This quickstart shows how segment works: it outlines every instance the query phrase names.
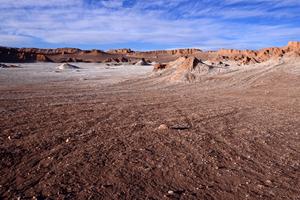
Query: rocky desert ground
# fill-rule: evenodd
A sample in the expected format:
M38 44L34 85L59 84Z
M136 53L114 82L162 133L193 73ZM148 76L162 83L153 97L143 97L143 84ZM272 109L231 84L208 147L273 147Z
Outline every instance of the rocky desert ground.
M196 50L183 50L163 52L132 52L128 50L117 50L104 53L97 51L83 53L79 51L66 53L41 50L1 50L8 57L2 56L2 62L19 61L29 55L35 62L37 58L47 62L6 64L0 70L0 199L213 199L217 200L224 199L277 199L296 200L300 199L300 62L298 47L300 44L294 42L283 48L272 48L255 51L221 50L217 52L204 52ZM110 59L102 63L86 63L78 62L66 64L56 63L65 61L66 55L71 62L80 59ZM130 62L143 58L153 63L149 65L134 65Z

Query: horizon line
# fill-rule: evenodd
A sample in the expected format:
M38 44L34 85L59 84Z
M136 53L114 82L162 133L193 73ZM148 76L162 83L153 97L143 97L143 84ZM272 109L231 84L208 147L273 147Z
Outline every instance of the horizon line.
M6 46L0 45L1 48L6 48L25 49L78 49L84 51L95 50L99 50L105 52L111 51L114 50L118 50L127 49L136 52L143 52L160 51L164 51L181 50L192 49L199 50L205 52L215 51L224 50L237 50L248 51L246 50L253 51L257 51L268 48L280 48L288 46L289 44L293 42L300 43L300 41L290 41L284 46L269 46L261 48L256 49L252 49L242 48L241 49L235 48L219 48L208 50L204 50L198 47L186 47L172 48L160 49L136 50L133 48L128 47L120 48L101 49L95 48L86 49L77 47L67 47L69 46L63 47L56 47L52 48L40 47L31 47L33 46L28 47L24 47Z

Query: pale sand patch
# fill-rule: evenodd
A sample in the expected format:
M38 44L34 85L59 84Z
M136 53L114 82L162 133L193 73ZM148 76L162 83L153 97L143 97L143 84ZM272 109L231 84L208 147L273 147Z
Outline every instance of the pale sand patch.
M98 63L69 63L73 66L77 66L76 70L58 70L57 66L60 64L54 63L17 63L22 67L18 68L4 69L5 68L0 69L0 87L4 87L15 86L26 84L35 84L52 83L66 81L74 81L78 84L82 84L88 82L92 82L96 84L111 84L126 80L143 76L152 71L153 67L152 65L146 66L122 65L118 66L107 66L106 64ZM61 65L61 69L65 69L64 63Z

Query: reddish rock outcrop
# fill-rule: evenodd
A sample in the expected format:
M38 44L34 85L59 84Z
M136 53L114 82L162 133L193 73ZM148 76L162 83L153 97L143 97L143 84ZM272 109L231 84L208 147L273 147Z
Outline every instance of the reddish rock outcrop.
M129 59L125 58L126 57L121 57L120 60L122 62L129 62Z
M107 58L108 59L104 60L105 63L109 63L114 61L113 60L112 58Z
M293 50L299 51L300 49L300 42L295 41L291 41L289 42L287 47Z
M200 62L202 63L201 61L194 57L188 57L188 59L187 57L179 68L185 70L193 70Z
M165 50L149 51L141 52L137 52L133 53L137 56L140 56L145 55L145 57L148 57L150 55L190 55L196 53L203 52L199 49L176 49L172 50Z
M48 58L48 57L43 54L37 54L36 57L36 61L41 62L52 62L52 60Z
M210 66L204 63L200 60L196 58L193 56L189 57L183 57L178 59L174 62L169 64L169 68L173 68L175 70L171 75L169 79L172 82L193 82L201 76L199 75L205 74L209 72Z
M300 52L300 42L289 42L287 46L280 48L276 47L272 48L266 48L255 51L253 50L243 50L223 49L217 51L217 56L218 56L216 60L233 60L245 65L247 64L264 62L272 58L278 58L283 56L288 53L295 53Z
M153 71L156 71L154 72L165 69L167 65L166 64L156 63L153 68Z
M128 48L124 48L122 49L112 49L108 51L107 52L107 53L114 54L124 54L133 53L135 52Z
M143 57L141 60L134 64L137 65L142 65L140 66L150 65Z
M50 49L46 49L30 48L19 48L18 50L19 52L35 54L44 54L48 55L61 54L72 54L80 52L82 50L75 48L62 48Z
M154 67L153 71L156 72L160 71L159 76L163 79L169 82L193 82L199 80L200 80L204 77L209 77L207 76L218 74L225 73L230 71L230 68L225 63L221 62L210 64L205 63L201 60L193 56L187 57L183 56L185 57L180 57L176 60L165 65L157 64Z

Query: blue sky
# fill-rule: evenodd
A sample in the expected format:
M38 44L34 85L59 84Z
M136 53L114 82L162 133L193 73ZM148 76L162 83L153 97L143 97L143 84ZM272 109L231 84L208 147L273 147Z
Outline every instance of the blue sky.
M27 47L52 48L61 47L75 47L85 49L93 49L129 48L141 50L185 48L198 48L206 50L213 50L221 48L257 49L265 47L286 45L288 41L300 40L300 0L166 0L43 0L16 0L12 1L0 0L0 46Z

